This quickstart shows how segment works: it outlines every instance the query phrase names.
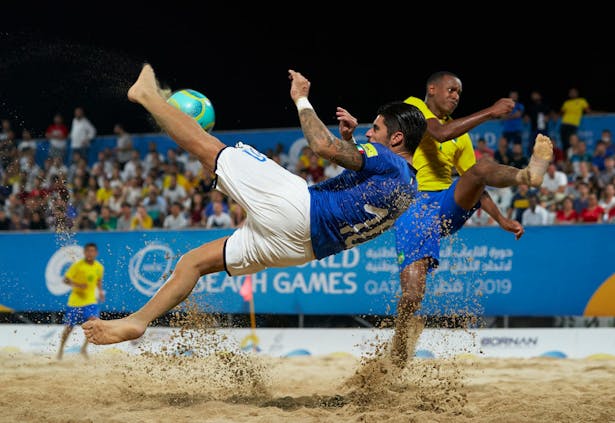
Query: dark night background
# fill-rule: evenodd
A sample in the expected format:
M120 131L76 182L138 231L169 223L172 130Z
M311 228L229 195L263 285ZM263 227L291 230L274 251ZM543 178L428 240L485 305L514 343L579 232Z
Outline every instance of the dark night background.
M426 78L434 71L446 69L459 74L465 91L455 115L462 116L487 106L516 88L525 104L532 89L539 89L554 108L559 108L571 86L577 86L595 110L615 111L613 79L613 36L604 37L598 32L600 13L593 15L591 36L562 37L570 28L547 23L525 12L515 15L487 17L469 21L444 8L427 14L408 11L397 15L393 5L356 10L357 6L337 5L319 9L310 3L289 4L287 9L273 6L228 4L225 11L202 3L176 2L164 9L151 5L140 11L130 10L120 3L46 3L39 5L9 1L0 8L0 117L11 119L16 128L28 127L39 137L58 110L69 124L74 107L81 104L101 135L111 133L114 122L122 122L131 133L156 131L143 109L126 101L125 93L145 61L152 63L160 81L174 88L193 88L206 94L215 106L217 121L214 130L226 130L298 126L297 114L289 97L288 67L303 72L312 82L310 100L325 123L335 124L334 111L337 104L346 107L364 123L372 122L378 104L412 95L423 97Z

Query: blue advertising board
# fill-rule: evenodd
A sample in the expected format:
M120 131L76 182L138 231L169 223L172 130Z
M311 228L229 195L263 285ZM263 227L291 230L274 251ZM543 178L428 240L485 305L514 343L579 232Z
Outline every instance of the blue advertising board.
M515 241L513 236L495 227L465 228L443 243L439 267L428 279L427 293L421 312L425 314L542 315L615 315L615 242L615 225L595 225L529 227L521 240ZM0 306L19 311L63 311L70 287L62 283L62 276L70 264L82 255L82 246L89 241L99 245L99 259L105 267L104 282L107 298L101 310L127 312L137 310L163 285L181 254L204 243L228 234L230 230L193 230L175 231L154 230L139 232L84 232L62 237L52 233L5 233L0 235L2 262L0 270ZM394 314L399 292L399 278L393 234L389 231L374 240L333 256L297 267L268 269L252 276L256 313L303 314ZM192 294L205 311L231 313L248 313L248 305L238 293L245 277L231 277L222 272L201 277Z

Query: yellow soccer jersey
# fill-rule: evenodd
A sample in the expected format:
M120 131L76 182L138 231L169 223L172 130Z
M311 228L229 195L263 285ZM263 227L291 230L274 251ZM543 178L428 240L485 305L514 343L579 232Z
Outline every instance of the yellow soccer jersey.
M466 133L452 140L440 143L426 131L413 157L413 166L417 171L417 178L419 191L436 191L447 189L452 183L452 167L461 175L477 162L470 136ZM426 120L437 117L429 109L423 100L415 97L409 97L405 102L415 106L422 112ZM444 123L450 119L440 119L440 123Z
M87 284L87 288L83 289L82 288L72 287L72 291L68 299L67 305L71 307L81 307L97 303L96 293L96 289L98 282L103 276L104 268L102 264L96 260L92 264L88 264L83 258L71 265L64 276L79 284Z
M562 116L561 123L577 126L579 126L585 109L589 108L589 105L585 98L577 98L573 99L569 99L564 102L561 108Z

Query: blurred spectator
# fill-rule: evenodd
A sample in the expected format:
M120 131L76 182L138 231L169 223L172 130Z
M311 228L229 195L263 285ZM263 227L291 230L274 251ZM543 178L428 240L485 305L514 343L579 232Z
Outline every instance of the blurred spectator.
M597 175L604 169L604 162L607 156L606 151L606 145L600 140L595 147L594 152L591 163L592 172Z
M324 173L324 177L327 179L333 178L337 176L342 173L345 169L337 164L338 163L331 162L327 162L329 163L325 166Z
M133 146L132 138L130 134L125 130L122 124L117 123L114 127L113 131L117 138L116 142L116 146L114 150L117 160L120 164L122 169L126 163L130 160L132 156Z
M579 167L581 162L585 162L592 163L592 156L587 152L586 147L586 143L579 140L573 153L572 156L569 156L569 160L572 165L572 170L575 174L579 174L580 170Z
M533 90L530 95L530 101L525 112L525 120L529 121L530 127L528 154L532 152L534 141L538 134L548 135L548 123L551 113L551 108L543 99L542 95L539 91Z
M15 135L14 131L9 128L6 133L2 133L3 137L0 141L0 167L6 169L14 163L18 157L17 143L15 139Z
M489 226L496 225L496 223L483 209L479 208L474 212L466 222L466 225L471 226Z
M614 183L615 173L615 157L606 157L604 163L605 167L603 171L598 175L598 187L603 188L609 184Z
M157 147L157 143L153 141L148 143L148 151L145 156L144 161L146 165L146 169L148 170L153 167L157 166L164 161L164 156L158 151Z
M164 228L174 230L186 228L188 225L188 221L185 217L183 213L183 208L180 202L173 202L170 208L170 214L167 215L164 220L163 225Z
M307 170L311 178L314 183L318 183L324 179L324 170L323 161L316 155L314 154L310 156L310 163Z
M612 141L612 137L611 130L609 129L603 129L601 133L601 136L599 140L597 140L597 143L600 142L604 143L607 157L615 156L615 146Z
M55 157L59 157L64 161L67 148L68 129L65 124L61 114L56 114L53 119L53 123L48 126L45 133L45 137L49 140L50 147L48 156L53 158Z
M28 225L23 219L21 214L13 213L12 213L10 218L9 229L9 230L14 231L21 231L27 229L28 229Z
M585 98L579 96L579 92L577 88L573 87L569 89L568 98L562 105L560 111L561 116L560 131L560 141L562 145L562 149L566 152L570 144L570 135L578 133L577 132L584 114L591 112L590 106L588 102Z
M274 155L278 156L279 158L279 164L283 167L287 169L289 169L290 164L291 166L289 155L285 152L284 147L282 143L278 143L275 148L274 151Z
M10 226L10 219L7 215L5 210L4 207L0 206L0 231L4 231L9 230Z
M544 225L548 224L548 214L547 210L538 203L538 197L535 193L528 196L529 204L528 208L523 211L522 215L522 219L521 223L525 226L535 226Z
M18 146L18 150L22 152L27 151L31 151L35 152L37 148L37 145L35 140L33 139L31 134L29 130L23 128L22 133L22 138L19 142Z
M195 227L200 226L204 226L204 213L205 207L203 194L197 192L193 195L189 210L190 220L190 226Z
M479 138L477 142L477 146L475 152L475 156L477 161L483 158L492 159L494 159L494 150L488 147L485 139L483 138Z
M510 113L502 118L502 135L514 144L522 144L523 117L525 110L525 108L523 104L519 102L519 96L517 90L512 90L509 92L509 96L515 103L513 108Z
M498 141L498 147L494 154L494 158L496 162L505 165L509 165L511 161L511 152L509 146L508 140L504 137L500 137Z
M100 214L96 221L96 228L99 230L107 231L111 230L115 230L117 226L117 218L112 215L111 210L108 206L101 206Z
M190 172L194 175L198 175L203 171L203 167L201 163L196 156L190 154L185 164L185 168L186 172Z
M131 229L132 211L131 205L126 202L122 203L120 212L118 218L117 217L116 229L123 231Z
M508 218L514 219L521 223L522 219L523 212L529 207L529 186L525 184L522 184L517 187L517 192L513 195L511 203L507 213Z
M176 202L183 202L187 196L186 191L183 186L179 185L177 179L177 175L170 175L169 180L169 185L163 189L162 195L166 200L169 205Z
M167 157L166 162L169 167L173 166L175 167L177 172L181 174L185 173L185 163L179 160L178 157L176 150L172 148L170 148L167 152Z
M585 223L591 223L602 222L604 214L604 209L599 206L597 196L593 193L588 194L588 204L586 208L582 210L579 217L579 221Z
M605 220L608 220L608 214L610 213L611 209L615 208L615 185L609 184L604 188L601 200L599 202L599 206L604 209L605 213Z
M132 219L130 229L133 230L141 230L152 229L154 225L153 219L151 217L148 213L144 206L138 205L135 214Z
M506 215L511 203L513 196L513 191L511 187L496 188L492 187L487 187L487 190L493 201L497 206L502 214Z
M558 170L553 162L548 167L547 172L544 176L543 181L541 188L545 188L552 196L556 202L560 202L566 196L566 192L568 184L568 179L565 173Z
M154 226L158 227L162 227L163 222L165 217L167 213L167 202L163 196L159 195L159 189L154 185L150 185L147 196L142 202L142 204L148 213L151 217L153 221Z
M577 194L574 198L574 208L579 216L585 208L587 208L589 204L588 200L589 194L589 184L583 181L578 181L576 184Z
M578 222L578 215L574 208L574 205L572 197L568 196L564 198L562 204L562 208L556 212L556 216L555 221L556 224L572 224Z
M242 226L247 216L246 212L242 206L239 203L235 202L230 206L230 214L232 222L232 227L237 228Z
M598 187L597 177L590 171L590 166L589 162L583 161L578 163L578 172L574 176L575 180L580 180L589 184L590 190Z
M122 172L122 180L126 181L137 176L143 176L144 171L142 165L140 154L137 150L132 150L130 153L130 158L124 165Z
M96 201L99 206L108 205L109 200L113 194L113 190L111 186L111 181L107 178L103 178L103 184L96 192Z
M212 206L213 210L213 214L208 217L206 223L206 228L210 229L213 228L232 228L232 220L229 214L223 210L223 203L220 201L215 201Z
M527 157L523 153L523 148L521 144L513 144L512 149L512 156L509 165L516 168L520 169L524 168L528 165L529 161Z
M7 139L9 135L9 132L13 132L10 120L6 119L2 119L0 123L1 127L0 136L0 141L3 141Z
M121 206L125 201L124 189L121 184L116 184L112 182L111 185L113 190L112 195L109 199L107 204L110 209L112 216L118 216L121 210Z
M89 150L92 139L96 136L96 129L85 115L84 111L82 107L76 107L74 113L74 117L72 122L70 134L72 151L76 151L87 160L89 159Z
M210 198L210 202L206 206L204 211L206 222L210 215L214 214L213 206L215 202L222 202L223 212L225 213L229 213L229 209L228 204L224 196L221 192L216 190L212 190L209 194Z

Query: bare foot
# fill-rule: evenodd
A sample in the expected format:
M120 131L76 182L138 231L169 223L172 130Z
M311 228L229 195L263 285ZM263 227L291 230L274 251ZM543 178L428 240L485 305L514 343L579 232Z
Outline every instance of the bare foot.
M143 101L149 97L159 95L160 89L152 66L146 63L143 67L136 82L129 88L127 95L129 100L136 103L143 104Z
M112 344L134 339L139 338L145 331L146 325L133 318L127 317L122 319L106 320L96 319L88 321L82 325L87 340L92 343L98 345Z
M550 163L553 159L553 144L549 137L548 137L539 133L536 138L531 158L527 167L518 173L517 180L532 187L540 187L543 181L544 176Z

